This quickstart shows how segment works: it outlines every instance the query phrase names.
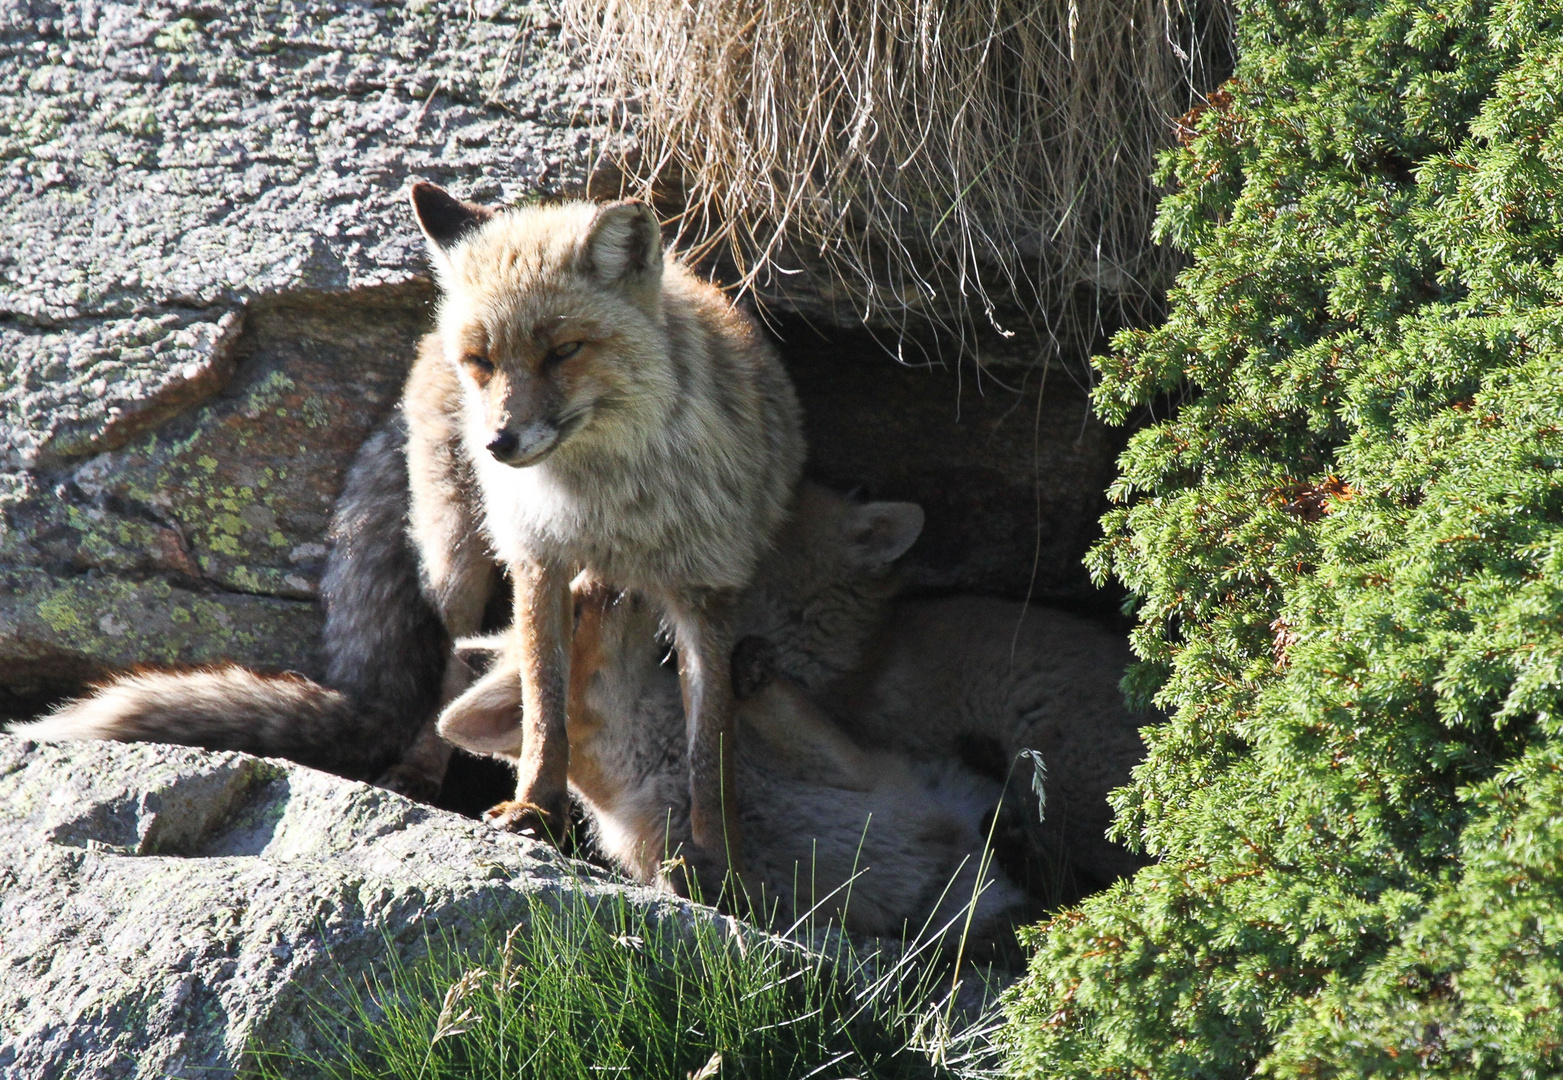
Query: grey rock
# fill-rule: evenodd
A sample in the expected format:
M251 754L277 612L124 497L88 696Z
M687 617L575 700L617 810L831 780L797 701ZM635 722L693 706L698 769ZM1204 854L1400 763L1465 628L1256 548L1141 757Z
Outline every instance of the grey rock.
M0 7L0 316L7 355L21 360L0 391L0 439L12 468L96 448L95 436L191 367L213 363L223 348L222 323L255 297L307 290L346 290L406 280L423 270L421 244L405 222L404 189L409 176L427 176L475 198L504 201L583 182L606 105L591 96L592 81L558 41L558 22L546 7L505 4L477 9L458 0L338 3L302 1L214 4L5 1Z
M15 1080L157 1076L224 1077L251 1064L254 1045L290 1042L304 1054L328 1054L308 1015L341 1002L342 987L395 958L413 964L436 939L476 943L523 923L534 900L615 895L676 926L720 915L610 878L541 845L373 788L282 762L161 745L100 743L46 746L0 735L0 1074Z

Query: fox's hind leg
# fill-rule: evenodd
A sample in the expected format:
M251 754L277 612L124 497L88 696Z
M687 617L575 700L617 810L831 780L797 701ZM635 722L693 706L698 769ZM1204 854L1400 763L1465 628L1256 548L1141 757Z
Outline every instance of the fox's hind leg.
M468 549L461 559L446 559L440 567L446 575L432 588L426 569L424 591L435 601L448 636L452 641L476 635L481 629L484 610L491 595L500 587L500 572L484 551ZM401 758L376 781L378 785L424 801L433 801L442 787L453 749L452 744L438 734L438 710L431 714ZM447 650L438 704L441 709L461 696L474 682L474 672L461 657Z

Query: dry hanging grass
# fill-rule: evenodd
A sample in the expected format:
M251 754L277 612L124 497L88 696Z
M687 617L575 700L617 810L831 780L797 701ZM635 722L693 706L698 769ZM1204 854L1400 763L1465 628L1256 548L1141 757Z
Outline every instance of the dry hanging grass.
M621 166L629 193L682 202L681 239L737 271L742 287L773 298L805 289L879 326L923 319L962 331L1030 319L1052 323L1081 286L1132 307L1155 300L1169 281L1173 260L1148 239L1157 194L1151 179L1155 153L1170 141L1174 120L1227 55L1225 8L1196 13L1172 0L566 0L566 19L630 106Z

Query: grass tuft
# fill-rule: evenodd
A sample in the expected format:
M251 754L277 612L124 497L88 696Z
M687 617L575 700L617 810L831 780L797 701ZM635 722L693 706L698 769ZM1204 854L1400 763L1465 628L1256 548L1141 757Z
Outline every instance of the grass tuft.
M671 905L648 910L621 897L568 893L535 896L528 916L503 942L463 943L444 938L431 940L426 958L410 964L392 958L380 973L343 989L345 1005L316 1011L317 1044L331 1047L326 1060L308 1059L290 1049L261 1049L256 1056L265 1078L352 1080L544 1077L563 1080L620 1076L637 1080L740 1077L750 1080L798 1080L805 1077L947 1078L988 1076L997 1068L991 1049L997 1014L985 1005L954 1013L947 965L914 946L896 953L862 952L828 928L809 936L824 946L811 949L758 933L738 922Z

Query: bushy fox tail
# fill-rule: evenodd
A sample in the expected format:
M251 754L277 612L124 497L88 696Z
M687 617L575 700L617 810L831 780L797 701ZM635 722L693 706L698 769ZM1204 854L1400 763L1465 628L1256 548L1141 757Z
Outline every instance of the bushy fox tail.
M178 671L145 670L121 676L94 689L89 696L70 701L37 721L12 726L13 734L38 740L93 739L167 742L277 756L337 772L361 773L374 765L367 757L381 739L362 737L375 733L352 729L367 726L346 696L298 675L263 675L232 664L208 668Z
M417 555L407 538L408 486L405 458L406 427L397 412L363 445L349 471L331 521L332 548L320 588L327 613L322 639L325 686L298 675L264 675L232 664L185 670L145 670L117 677L33 723L12 726L14 734L40 740L77 738L168 742L281 757L351 777L372 779L397 761L437 707L448 641L440 617L421 592Z

